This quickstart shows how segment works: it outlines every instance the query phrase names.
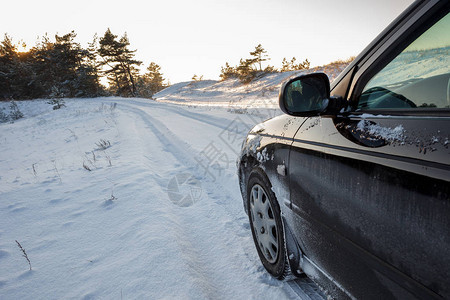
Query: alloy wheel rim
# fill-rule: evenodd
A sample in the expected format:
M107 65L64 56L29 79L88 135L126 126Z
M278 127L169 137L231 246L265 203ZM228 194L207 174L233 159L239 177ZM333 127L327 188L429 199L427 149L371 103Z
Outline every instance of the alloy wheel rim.
M278 242L278 231L275 220L273 208L269 199L264 189L256 183L252 188L250 195L250 212L252 220L253 229L257 242L258 246L266 259L269 263L273 263L277 260L279 251Z

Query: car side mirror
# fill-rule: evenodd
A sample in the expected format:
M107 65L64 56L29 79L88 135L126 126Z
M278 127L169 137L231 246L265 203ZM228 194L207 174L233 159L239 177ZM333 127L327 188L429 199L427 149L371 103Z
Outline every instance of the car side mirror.
M346 107L346 102L342 98L330 97L330 84L327 75L323 73L310 73L312 74L302 75L289 80L282 85L279 96L279 105L282 111L290 115L308 117L322 115L335 115Z

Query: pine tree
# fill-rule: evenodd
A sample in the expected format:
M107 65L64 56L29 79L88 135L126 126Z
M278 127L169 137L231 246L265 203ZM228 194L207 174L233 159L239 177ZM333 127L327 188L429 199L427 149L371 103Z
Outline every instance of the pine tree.
M259 67L258 71L263 71L262 66L262 62L269 60L267 53L266 55L267 52L262 46L261 44L258 44L253 52L250 52L250 54L253 58L252 60L252 64L257 64Z
M156 92L162 88L164 87L164 80L163 75L161 72L161 67L157 64L153 62L152 61L148 67L147 66L147 71L146 75L149 80L154 88L153 91Z
M283 58L281 71L284 72L289 71L293 71L309 69L310 67L310 63L307 58L302 62L297 64L296 62L296 58L294 57L289 61L288 62L286 58Z
M0 109L0 123L5 123L9 121L9 116L2 110L4 109Z
M282 65L281 72L284 72L291 71L291 67L289 61L286 61L288 60L284 57L282 61Z
M48 96L51 98L47 103L53 106L53 110L55 110L65 107L64 94L57 86L54 86L50 95Z
M5 99L12 98L16 98L17 95L15 91L15 84L18 77L18 73L17 71L19 67L20 61L17 51L16 46L13 44L12 39L9 35L5 34L4 39L0 45L0 96Z
M238 77L238 75L235 67L231 67L227 61L224 67L221 67L221 72L220 76L221 80L226 80L226 79Z
M254 79L256 75L256 71L252 68L252 66L255 62L255 60L253 59L240 59L240 63L238 67L236 69L238 74L238 78L244 83L248 83Z
M50 52L53 68L56 72L55 77L55 85L51 87L50 93L52 93L55 86L61 91L63 96L70 97L77 96L79 89L79 75L78 71L83 68L83 60L87 55L86 51L81 48L80 44L75 42L76 33L73 31L62 36L55 35L55 40L53 51Z
M0 45L0 96L3 98L7 98L11 96L11 80L13 75L12 72L17 60L18 60L15 47L12 42L11 38L5 33L4 39Z
M6 33L4 39L0 44L0 98L7 99L24 99L31 98L36 86L35 82L36 74L32 69L32 64L31 62L33 58L32 50L26 53L19 53L11 38Z
M136 96L137 92L136 88L135 79L138 75L138 71L137 67L143 63L134 59L134 54L137 50L129 50L128 47L130 44L126 32L123 37L122 36L119 42L123 50L123 55L119 57L121 66L125 70L131 84L132 88L132 96Z
M203 75L199 75L201 76L194 74L192 78L191 77L192 81L198 82L196 81L202 81L203 79Z
M117 41L117 35L112 34L109 28L99 42L100 46L98 50L99 56L103 59L100 63L101 66L107 67L105 74L107 74L109 80L115 87L117 95L128 96L136 96L137 92L136 85L136 79L138 76L138 72L137 67L143 63L134 59L134 54L137 50L129 50L130 43L126 34Z
M122 90L122 85L120 80L121 74L119 66L116 62L116 57L121 55L119 43L116 41L117 35L113 35L109 28L108 28L103 37L99 41L98 55L101 57L100 67L107 67L104 73L107 77L111 85L115 87L116 91L116 95L120 95Z
M11 121L11 122L15 122L14 121L24 117L23 113L22 113L18 107L16 102L15 101L11 101L10 104L10 112L9 117Z
M309 69L310 67L310 63L308 59L305 59L302 63L302 67L305 69Z
M77 73L78 79L77 86L79 91L76 97L88 97L97 96L102 93L102 89L103 90L99 81L100 77L99 64L97 58L98 38L95 34L92 43L88 43L88 48L83 50L83 64L78 68Z
M163 75L161 72L161 67L157 64L152 61L148 67L147 66L147 71L144 75L139 77L138 84L138 90L141 97L151 98L154 94L165 88L167 85L164 84L165 78L164 80Z

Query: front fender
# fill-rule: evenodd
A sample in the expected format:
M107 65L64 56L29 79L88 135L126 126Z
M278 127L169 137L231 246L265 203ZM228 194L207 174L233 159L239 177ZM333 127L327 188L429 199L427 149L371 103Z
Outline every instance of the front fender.
M247 200L247 184L249 175L254 168L261 168L267 176L270 182L279 202L290 201L289 192L288 168L290 150L295 134L306 119L284 115L282 115L257 125L250 131L242 145L241 152L237 164L240 189L243 200L245 213L248 213ZM281 202L279 207L283 209Z

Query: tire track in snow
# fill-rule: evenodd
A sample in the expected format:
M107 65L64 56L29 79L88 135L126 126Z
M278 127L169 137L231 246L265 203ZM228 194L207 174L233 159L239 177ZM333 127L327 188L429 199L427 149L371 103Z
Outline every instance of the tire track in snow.
M207 264L200 259L202 255L198 253L195 246L192 241L195 239L189 237L185 231L191 226L180 213L186 213L186 210L182 211L177 209L169 200L165 201L158 199L160 210L164 212L168 226L166 230L170 232L169 236L173 236L173 241L178 247L177 255L172 259L180 261L176 271L176 277L184 280L188 279L193 288L197 289L198 299L217 299L219 295L214 292L220 290L212 281L208 279L206 271L202 271L202 266ZM164 148L169 149L173 148L169 138L165 136L169 134L168 130L161 130L156 128L149 119L150 117L140 109L127 105L124 110L130 112L136 125L143 129L145 125L149 130L133 132L138 134L141 141L142 151L152 152L154 144L148 145L152 140L158 140ZM165 173L164 168L169 169L169 176L171 176L170 171L173 167L170 159L165 161L158 160L148 166L152 169L159 168L159 173ZM156 174L151 174L159 176L151 178L162 191L167 191L167 180ZM167 151L166 155L170 156L176 161L183 163L185 161L182 156L176 155L182 150L178 149L177 150Z
M210 116L210 115L193 112L188 110L184 107L171 105L172 104L163 104L162 106L160 102L148 103L132 100L128 102L136 105L154 108L166 111L168 110L186 118L201 122L218 128L222 130L226 129L229 124L232 120L214 116Z
M259 265L255 268L254 264L247 259L246 250L242 247L243 240L248 241L248 235L241 234L241 238L237 232L244 230L238 226L239 221L225 209L227 207L215 202L223 199L223 193L216 195L216 187L210 187L211 181L203 177L202 181L207 183L205 190L212 198L206 199L214 201L204 201L198 202L193 206L186 208L175 207L168 213L174 221L177 241L180 246L181 255L185 257L184 263L188 265L194 279L205 298L211 299L236 297L235 290L247 290L249 293L247 298L260 293L261 283L254 273L258 270L261 271ZM126 109L136 114L159 140L165 149L170 149L170 153L181 163L200 178L202 177L196 169L197 162L192 158L192 148L176 136L163 124L142 110L136 107L127 106ZM235 274L237 270L241 270L243 278ZM280 289L272 289L272 293L280 293ZM275 286L282 284L270 279ZM252 269L253 273L243 274ZM164 189L165 187L162 183L159 188ZM245 287L236 288L244 283ZM249 285L253 280L254 286ZM234 285L236 289L229 288Z
M267 287L274 286L283 289L287 298L323 299L322 297L304 289L312 283L307 279L300 279L287 283L278 282L263 271L258 260L254 261L248 258L255 258L256 251L251 241L250 248L244 249L242 243L249 241L248 227L244 229L237 224L242 223L242 219L233 212L226 209L227 207L219 203L223 198L224 194L233 195L223 187L217 188L214 182L205 178L197 168L197 162L193 157L196 152L189 144L183 141L161 122L139 107L142 103L136 101L134 104L128 104L122 107L137 115L150 130L168 152L190 172L207 184L203 187L212 201L197 203L193 206L188 208L170 207L168 213L174 225L175 234L184 262L187 266L203 296L208 299L236 297L229 285L237 286L244 284L250 298L261 293L261 285ZM188 112L182 107L178 109L170 108L168 110L189 119L198 120L221 129L225 129L214 122L206 121L203 114ZM239 269L248 270L244 278L233 275ZM166 189L167 180L159 181L160 189ZM203 236L205 226L211 230L207 236ZM218 253L225 258L218 262L216 258ZM142 106L155 108L152 104ZM233 201L240 201L240 199L227 199ZM257 285L250 286L251 281ZM155 107L159 109L165 109L165 107ZM247 253L250 249L255 253ZM232 252L227 252L231 246ZM271 288L278 291L278 298L280 290ZM140 135L145 136L145 132ZM216 267L219 262L220 267ZM195 229L199 229L197 233Z
M148 114L141 109L127 105L126 109L134 113L141 118L144 123L150 130L153 134L160 142L164 147L165 150L176 158L180 162L185 163L186 166L195 166L196 164L194 159L190 157L189 153L195 153L195 150L188 144L180 139L168 128L164 124Z

